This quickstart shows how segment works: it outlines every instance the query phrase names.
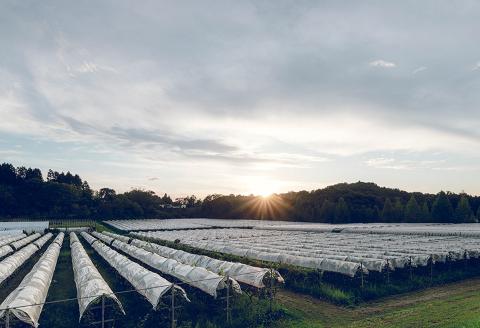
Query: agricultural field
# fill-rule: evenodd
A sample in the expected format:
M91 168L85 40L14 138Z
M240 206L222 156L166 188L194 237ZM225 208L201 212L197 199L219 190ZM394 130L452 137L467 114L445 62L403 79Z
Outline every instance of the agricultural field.
M457 326L476 327L480 319L478 291L480 272L479 225L354 225L335 225L249 221L231 222L224 220L194 219L191 224L184 220L138 220L87 224L89 220L52 224L45 231L28 233L18 229L6 230L0 236L0 327L26 327L39 325L43 327L274 327L411 327L424 326L453 327ZM427 313L440 319L431 322L425 318Z

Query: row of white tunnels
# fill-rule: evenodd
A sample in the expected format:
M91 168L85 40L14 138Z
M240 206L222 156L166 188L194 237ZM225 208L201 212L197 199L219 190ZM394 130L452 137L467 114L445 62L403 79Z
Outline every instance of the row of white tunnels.
M131 284L152 306L154 310L158 309L162 299L168 292L173 292L184 300L189 301L186 291L179 285L183 284L188 285L216 298L221 290L227 289L237 293L242 293L240 283L257 288L263 288L271 282L282 283L283 279L277 271L234 262L224 261L178 250L112 233L80 232L83 238L117 273ZM65 234L60 232L18 286L6 298L0 305L0 318L9 328L12 321L18 320L36 328L46 300ZM71 257L79 309L79 322L90 309L107 299L115 306L117 311L126 314L120 301L94 265L76 234L71 231L70 236ZM52 233L43 234L36 233L29 236L23 234L0 236L0 286L6 281L53 237ZM177 279L182 282L176 285L155 272L159 272Z

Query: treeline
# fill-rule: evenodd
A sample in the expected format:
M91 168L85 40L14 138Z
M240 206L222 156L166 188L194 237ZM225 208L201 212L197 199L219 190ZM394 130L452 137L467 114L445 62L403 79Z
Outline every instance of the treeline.
M411 193L395 189L380 187L373 183L358 182L350 184L343 183L308 192L304 191L273 195L267 198L251 196L231 195L227 196L217 195L207 196L202 205L202 214L207 217L244 219L249 218L273 219L329 223L391 222L435 222L456 223L477 222L480 218L480 197L475 197L464 194L456 194L449 192L441 192L437 194Z
M379 222L477 222L480 218L480 197L448 192L441 192L437 194L411 193L397 189L380 187L373 183L360 182L351 184L343 183L312 191L291 192L273 195L267 198L250 195L209 195L204 200L197 199L194 195L173 200L166 194L159 196L152 191L134 189L128 192L117 194L114 189L106 188L95 191L79 175L49 170L45 179L40 169L36 168L15 167L9 163L0 164L0 218L47 218L58 219L67 218L96 219L202 217L233 219L256 219L283 220L335 223Z
M194 208L199 206L199 201L193 196L173 201L167 194L161 197L156 195L153 191L147 191L135 189L118 195L113 189L103 188L98 191L92 190L87 181L81 180L80 175L49 170L45 181L40 169L36 168L15 167L7 163L2 163L0 167L0 218L53 218L57 219L80 218L102 219L117 218L170 218L188 215Z

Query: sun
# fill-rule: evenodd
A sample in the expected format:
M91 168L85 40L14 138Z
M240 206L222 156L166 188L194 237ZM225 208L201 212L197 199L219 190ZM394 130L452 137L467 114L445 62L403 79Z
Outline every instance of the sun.
M251 178L248 182L248 187L249 193L266 199L271 197L276 191L278 189L276 185L273 181L263 178Z
M259 196L265 199L266 199L272 196L273 194L273 192L269 190L263 190L257 193L258 195Z

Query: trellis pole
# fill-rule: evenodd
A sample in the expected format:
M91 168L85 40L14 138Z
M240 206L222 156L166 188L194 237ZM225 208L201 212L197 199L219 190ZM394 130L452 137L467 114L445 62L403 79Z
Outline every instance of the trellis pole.
M102 328L105 328L105 297L106 296L102 295L102 299L101 310L102 314L101 312L101 324Z
M387 258L387 284L391 283L390 282L390 271L389 273L390 269L389 261Z
M430 284L433 284L433 255L431 255L430 266Z
M175 328L176 327L175 314L175 285L174 283L171 289L171 328Z
M410 281L414 280L413 279L413 273L412 262L412 258L410 255L409 260L409 271Z
M273 291L274 282L273 281L273 270L274 269L270 268L270 312L272 312L272 306L274 294Z
M229 326L231 322L230 309L230 280L228 274L226 277L227 281L226 302L227 309L226 307L227 315L227 323Z
M361 287L363 290L364 286L364 279L363 266L363 262L361 262L360 265L361 265L360 270L361 268Z

